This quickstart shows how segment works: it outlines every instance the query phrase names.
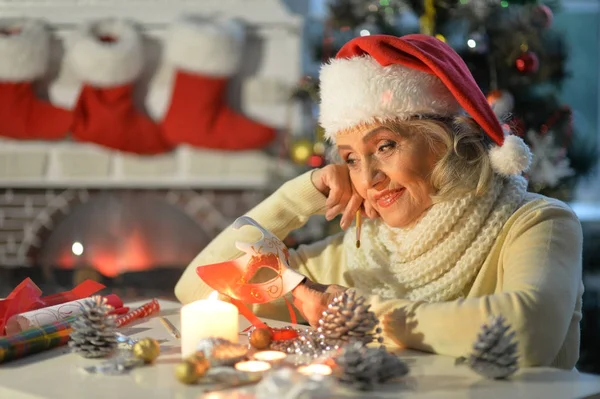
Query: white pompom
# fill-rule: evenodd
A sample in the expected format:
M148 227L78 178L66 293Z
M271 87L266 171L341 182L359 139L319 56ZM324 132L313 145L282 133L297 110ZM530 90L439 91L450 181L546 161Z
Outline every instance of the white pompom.
M530 150L526 143L519 137L514 135L507 135L502 146L493 146L489 152L492 168L499 174L505 176L518 175L525 171L527 171L531 165L532 155Z

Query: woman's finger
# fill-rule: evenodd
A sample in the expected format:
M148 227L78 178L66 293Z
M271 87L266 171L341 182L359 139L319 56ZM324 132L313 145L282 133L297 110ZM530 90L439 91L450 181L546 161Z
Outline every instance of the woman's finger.
M335 202L333 201L329 204L325 204L329 207L326 213L326 217L330 220L339 214L343 212L347 205L350 200L351 200L353 193L349 185L340 187L340 191L336 193L336 197L337 201Z
M326 177L325 178L327 185L331 188L326 202L326 207L331 207L342 201L342 198L350 184L350 180L348 172L347 167L338 165L330 165L330 168Z
M369 219L374 219L378 217L379 217L379 215L375 209L372 206L370 202L365 200L363 203L363 205L366 214Z
M337 182L332 182L330 186L330 191L326 201L326 205L329 209L330 208L340 202L344 194L344 191L342 186Z

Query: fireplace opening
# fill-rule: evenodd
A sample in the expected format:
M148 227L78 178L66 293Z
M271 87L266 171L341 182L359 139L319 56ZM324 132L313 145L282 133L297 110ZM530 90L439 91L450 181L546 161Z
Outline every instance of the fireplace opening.
M92 268L107 277L115 277L124 273L147 271L156 268L174 268L183 269L209 241L209 236L202 225L202 220L194 220L179 206L170 202L153 192L139 191L111 191L93 193L86 202L73 205L65 215L55 222L54 227L42 241L35 263L48 267L62 269Z

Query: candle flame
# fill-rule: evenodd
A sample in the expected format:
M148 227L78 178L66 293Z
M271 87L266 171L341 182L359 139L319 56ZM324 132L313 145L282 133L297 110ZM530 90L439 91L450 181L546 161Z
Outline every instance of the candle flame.
M218 300L218 294L220 294L216 291L214 291L208 296L208 300Z

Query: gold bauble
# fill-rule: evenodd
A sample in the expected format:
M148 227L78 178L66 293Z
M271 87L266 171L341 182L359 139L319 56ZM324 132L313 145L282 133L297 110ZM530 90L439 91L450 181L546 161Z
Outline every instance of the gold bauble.
M192 355L185 360L195 365L197 374L201 376L203 376L207 371L210 367L210 363L209 361L205 356L203 352L197 352L193 355Z
M303 139L293 142L291 146L290 156L292 160L296 163L301 164L305 164L308 159L313 153L313 144L310 140L306 139Z
M181 382L185 384L193 384L197 382L201 376L195 363L189 360L185 360L177 365L175 368L175 375L177 379Z
M135 343L133 347L133 352L134 356L142 360L146 363L151 363L159 356L160 352L160 345L158 341L154 339L150 338L144 338Z
M256 328L250 335L249 342L251 346L255 348L260 350L265 349L269 347L272 341L273 336L271 330L267 328Z

